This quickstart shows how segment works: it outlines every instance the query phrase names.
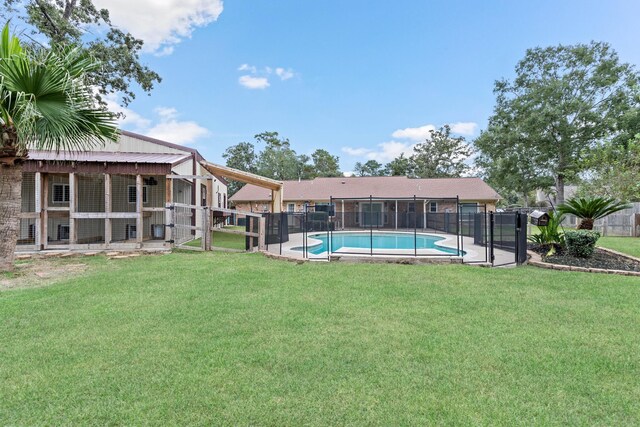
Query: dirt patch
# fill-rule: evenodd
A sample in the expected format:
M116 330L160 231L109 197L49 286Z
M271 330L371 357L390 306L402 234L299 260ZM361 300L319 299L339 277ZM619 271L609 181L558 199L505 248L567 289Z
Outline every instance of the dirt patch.
M560 252L550 256L546 256L548 248L537 245L529 245L529 249L541 255L544 262L555 264L566 265L587 268L595 268L611 270L616 270L640 272L640 262L634 260L626 257L601 250L598 247L591 258L579 258L571 256L565 252Z
M17 261L15 271L8 273L0 273L0 291L11 289L38 287L45 286L80 275L87 270L88 264L77 259L57 259L36 258L28 260Z

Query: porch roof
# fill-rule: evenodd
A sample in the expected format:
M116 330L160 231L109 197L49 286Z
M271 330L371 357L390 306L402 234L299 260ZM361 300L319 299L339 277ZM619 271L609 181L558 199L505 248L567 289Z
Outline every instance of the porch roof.
M317 178L313 180L295 181L284 181L283 188L285 201L305 201L337 199L362 198L370 196L389 199L417 197L440 198L454 198L458 195L461 200L487 200L496 201L500 199L500 195L480 178L449 178L419 179L409 178L404 176L384 177L353 177ZM249 201L271 201L271 195L269 190L251 184L247 184L229 199L234 202Z
M56 153L55 151L46 151L30 150L28 160L43 161L76 162L139 163L163 164L176 165L191 157L189 154L167 153L144 153L122 152L111 152L89 151L76 152L62 151Z

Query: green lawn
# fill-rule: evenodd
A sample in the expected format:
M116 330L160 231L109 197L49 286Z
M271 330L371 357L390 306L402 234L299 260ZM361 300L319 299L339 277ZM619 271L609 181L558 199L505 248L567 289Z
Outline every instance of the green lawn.
M226 233L218 231L212 231L212 246L221 248L245 250L245 236L243 235ZM196 239L186 243L187 246L197 247L201 247L201 239ZM239 231L244 231L246 227L238 226L227 226L224 228Z
M267 259L259 254L185 252L120 260L96 257L72 261L91 263L81 275L47 287L0 292L0 425L122 424L295 425L375 424L380 425L486 424L495 425L640 425L640 283L636 277L561 272L531 267L500 269L445 265L439 266L321 263L298 264Z
M598 240L597 245L603 247L607 248L631 255L636 257L640 257L640 238L632 237L610 237L602 237Z

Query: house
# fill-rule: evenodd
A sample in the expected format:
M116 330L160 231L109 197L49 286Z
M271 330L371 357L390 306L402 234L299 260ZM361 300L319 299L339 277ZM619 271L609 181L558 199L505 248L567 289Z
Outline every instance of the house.
M283 210L290 212L304 212L306 206L313 206L315 210L324 210L329 203L341 223L341 228L354 227L400 228L413 227L427 227L428 217L458 212L471 214L480 211L493 211L501 195L479 178L454 178L416 179L403 176L383 176L381 177L354 177L316 178L312 180L284 181L282 190ZM259 212L271 212L271 194L263 188L247 184L229 199L237 210Z
M31 150L23 168L21 224L18 241L18 250L74 249L123 249L162 248L198 237L201 232L195 224L201 224L204 210L188 206L227 207L227 183L222 177L213 175L202 165L206 162L197 150L122 130L118 142L107 142L103 145L84 152L59 152ZM167 239L168 234L172 234L172 241Z
M537 206L549 206L549 201L551 201L554 205L558 204L555 187L551 187L549 190L536 189L536 199L535 201ZM564 192L565 200L572 198L577 194L578 189L578 185L565 185Z

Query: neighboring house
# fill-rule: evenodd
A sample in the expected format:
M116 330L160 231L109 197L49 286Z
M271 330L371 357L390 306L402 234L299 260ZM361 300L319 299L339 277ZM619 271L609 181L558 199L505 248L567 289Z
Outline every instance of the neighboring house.
M540 189L536 190L536 204L538 205L542 204L549 205L549 199L555 206L557 203L555 187L551 187L551 189L547 191ZM579 187L575 185L565 185L565 201L575 196Z
M31 150L23 169L21 225L17 249L30 250L59 249L131 249L168 247L165 241L167 202L191 205L206 205L208 201L211 207L227 207L227 183L223 178L211 175L201 164L204 160L197 150L122 130L118 143L110 142L83 152L59 152ZM181 216L174 212L172 222L193 226L201 223L202 209L182 209ZM200 232L184 227L182 239L187 240L198 236ZM170 175L186 176L172 179ZM199 176L203 179L188 178Z
M480 178L458 178L414 179L403 176L390 177L351 177L321 178L299 181L284 181L283 190L283 210L290 212L303 212L306 205L325 205L333 201L338 216L343 216L343 226L369 226L371 221L378 221L374 226L404 227L407 221L415 217L417 222L427 213L456 213L458 197L461 204L461 212L474 212L481 210L493 211L500 195ZM265 189L254 185L247 184L229 199L238 211L271 212L271 192ZM374 199L371 203L366 200L370 196ZM399 218L398 212L404 213ZM415 195L416 201L411 200Z

